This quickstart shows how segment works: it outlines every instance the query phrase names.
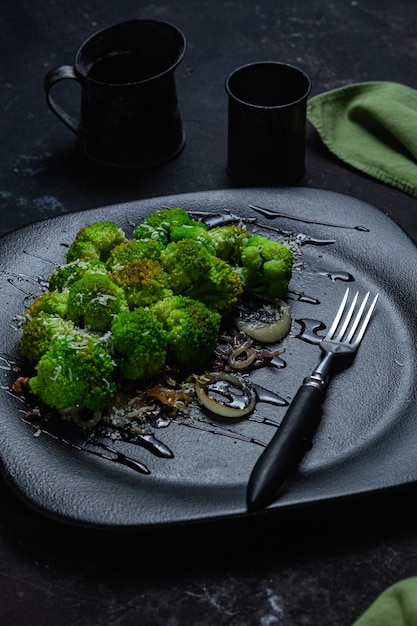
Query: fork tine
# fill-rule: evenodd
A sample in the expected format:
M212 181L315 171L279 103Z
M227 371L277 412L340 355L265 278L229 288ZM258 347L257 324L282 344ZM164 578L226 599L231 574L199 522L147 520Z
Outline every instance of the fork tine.
M378 295L377 293L372 302L364 319L360 329L356 338L354 342L354 346L358 345L362 339L366 330L377 302L379 294Z
M335 341L342 341L345 333L348 327L354 312L358 298L359 294L357 291L352 302L349 310L343 321L342 327L341 328L337 337L334 338Z
M345 292L344 296L335 317L333 322L328 331L326 338L331 338L332 336L335 332L339 324L341 318L343 314L345 308L349 293L349 287L348 287Z
M365 295L358 311L355 319L350 329L349 335L345 338L347 342L351 342L361 319L368 299L370 294L369 290ZM359 296L359 292L357 292L356 296Z

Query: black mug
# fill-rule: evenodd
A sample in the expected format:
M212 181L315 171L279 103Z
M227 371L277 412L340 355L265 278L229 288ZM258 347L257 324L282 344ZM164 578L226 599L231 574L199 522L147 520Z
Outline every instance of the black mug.
M183 147L185 140L177 97L174 72L184 55L186 43L184 36L178 28L166 22L139 19L116 24L93 35L84 42L76 53L73 65L63 65L49 71L45 77L44 86L48 105L58 118L78 137L83 153L97 163L120 169L147 168L162 164L177 155ZM64 79L76 80L81 86L80 113L78 122L51 96L51 88Z
M244 185L277 186L292 185L298 181L304 173L305 163L306 121L306 106L311 87L310 79L303 71L289 64L271 61L248 64L233 71L226 80L226 90L228 94L228 172L236 180Z

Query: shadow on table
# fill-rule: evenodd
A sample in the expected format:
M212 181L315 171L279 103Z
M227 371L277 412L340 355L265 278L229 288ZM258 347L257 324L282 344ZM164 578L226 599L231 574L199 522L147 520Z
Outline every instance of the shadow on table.
M146 575L186 571L224 571L225 567L238 568L242 565L254 567L258 564L265 566L302 559L310 560L328 553L347 553L364 548L368 551L372 546L388 540L394 541L399 537L402 542L414 528L411 506L416 493L409 487L377 495L369 495L338 502L331 502L283 511L272 511L249 516L205 522L194 522L171 526L144 527L133 529L107 529L72 526L46 517L31 509L18 499L2 483L0 491L3 504L2 511L3 525L11 540L32 559L45 561L52 560L55 564L97 567L124 569L141 562L141 571L146 560Z

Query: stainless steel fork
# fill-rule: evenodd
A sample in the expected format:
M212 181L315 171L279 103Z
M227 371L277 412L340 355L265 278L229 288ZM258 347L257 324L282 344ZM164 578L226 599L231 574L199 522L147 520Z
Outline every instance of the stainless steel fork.
M366 331L377 302L378 293L368 306L370 292L366 293L360 305L358 305L359 293L356 293L350 305L348 305L349 291L348 287L332 324L319 345L323 354L319 364L310 375L306 377L298 390L274 436L259 458L252 471L247 490L247 505L249 510L260 510L266 506L276 497L281 486L296 468L307 449L311 447L312 439L319 422L320 408L324 398L330 372L330 367L335 358L343 356L354 356Z

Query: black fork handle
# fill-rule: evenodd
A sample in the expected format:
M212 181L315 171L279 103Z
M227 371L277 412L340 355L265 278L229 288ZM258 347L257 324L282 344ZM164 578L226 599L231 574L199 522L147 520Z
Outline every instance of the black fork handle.
M305 452L311 447L313 437L320 421L321 407L325 394L325 386L308 383L303 383L294 397L283 419L276 432L256 463L251 474L247 491L247 503L248 509L253 511L265 508L273 499L289 476L294 473Z

